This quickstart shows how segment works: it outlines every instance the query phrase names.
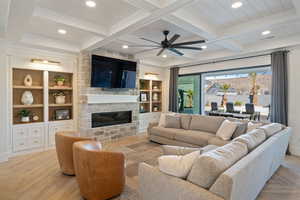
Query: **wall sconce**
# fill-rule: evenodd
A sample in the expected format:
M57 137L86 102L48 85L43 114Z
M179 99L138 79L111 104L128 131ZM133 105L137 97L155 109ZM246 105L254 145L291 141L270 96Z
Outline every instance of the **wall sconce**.
M161 74L150 72L146 72L145 75L157 76Z
M61 63L57 61L53 61L41 59L31 59L31 62L34 63L41 64L54 65L58 65Z

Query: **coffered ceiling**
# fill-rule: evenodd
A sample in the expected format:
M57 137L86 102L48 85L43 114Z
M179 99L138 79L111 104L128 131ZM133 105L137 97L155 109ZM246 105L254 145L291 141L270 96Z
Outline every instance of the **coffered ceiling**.
M203 60L220 56L236 55L296 45L300 44L300 0L294 0L93 0L95 7L88 7L85 0L0 0L0 37L7 40L33 46L62 50L75 53L85 50L91 51L101 48L132 55L146 63L159 66L168 66ZM162 30L170 30L170 36L176 33L182 36L175 42L180 42L205 39L207 48L202 51L181 50L185 56L179 56L167 51L163 56L155 56L159 50L150 48L130 47L132 45L152 45L151 43L140 39L142 37L158 42L164 39ZM241 2L242 6L238 8L232 8L233 3ZM271 31L266 35L261 34L265 31ZM121 48L126 44L130 48ZM198 48L204 45L193 45Z

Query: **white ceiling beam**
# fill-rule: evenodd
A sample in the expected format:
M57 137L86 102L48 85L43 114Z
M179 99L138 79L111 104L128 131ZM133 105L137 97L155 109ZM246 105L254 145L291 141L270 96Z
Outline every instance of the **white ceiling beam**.
M195 16L187 11L182 9L182 10L178 11L175 13L171 13L167 16L163 18L165 20L192 33L201 37L207 40L213 40L217 38L218 36L217 31L215 28L208 24L204 21L198 18L195 18ZM143 9L149 11L157 9L159 9L159 4L155 4L155 5L146 0L125 0L129 3L141 9ZM235 51L240 51L244 48L236 42L232 41L220 41L216 42L216 44L224 48L229 49Z
M10 9L11 0L1 0L0 3L0 37L5 37L5 34L7 30L8 19L9 15Z
M36 7L34 11L33 16L45 19L61 24L79 29L96 35L103 37L107 36L109 33L108 29L102 26L92 23L88 21L77 18L63 14L58 13L49 9L38 7Z
M292 0L295 7L296 11L298 15L299 17L300 15L300 1L298 0Z
M137 30L158 20L172 13L181 8L197 1L198 0L177 0L177 1L165 7L156 10L150 14L140 13L140 17L135 15L135 18L130 17L128 18L134 21L129 21L123 20L119 26L124 27L120 29L115 26L114 27L115 32L112 32L112 34L106 38L98 42L93 45L84 47L85 50L91 50L103 47L104 46L117 39L123 35L126 35L131 33ZM126 21L126 25L122 24Z
M279 26L295 20L299 20L299 17L296 15L294 10L290 10L285 12L284 12L265 17L254 20L239 24L238 25L229 27L226 29L219 30L219 39L224 39L224 40L232 38L236 38L252 32L263 31L267 29L271 28L274 26Z
M42 35L31 34L25 33L27 34L24 34L20 42L28 45L40 47L45 47L53 49L66 51L74 53L76 53L80 52L80 48L76 45L60 40L54 39L52 39L48 37L40 36Z
M10 40L16 41L21 39L23 34L25 33L28 28L28 24L32 16L34 9L36 1L37 0L28 0L24 1L16 0L12 0L10 6L10 11L8 21L6 37L9 41Z

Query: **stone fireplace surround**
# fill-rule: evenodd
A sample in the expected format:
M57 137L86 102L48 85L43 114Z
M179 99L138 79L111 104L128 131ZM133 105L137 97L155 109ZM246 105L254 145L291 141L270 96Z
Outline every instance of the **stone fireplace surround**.
M139 104L137 100L138 94L138 89L130 89L126 90L122 89L114 89L92 88L90 86L91 69L90 58L90 54L86 52L81 52L79 64L78 69L78 89L79 107L78 114L79 112L78 122L80 134L86 136L92 137L96 137L100 141L108 141L120 138L125 136L136 135L138 128ZM132 123L101 127L96 128L92 128L92 118L91 120L92 113L111 112L118 112L121 111L132 111ZM114 101L114 103L99 102L91 102L89 97L94 97L98 95L111 96L118 98L118 95L131 97L131 99L136 99L136 101L126 102L122 101L118 102ZM93 52L93 54L121 59L130 60L134 60L129 56L122 55L102 50L103 51ZM137 65L137 76L139 71L139 65ZM138 83L138 77L136 83Z

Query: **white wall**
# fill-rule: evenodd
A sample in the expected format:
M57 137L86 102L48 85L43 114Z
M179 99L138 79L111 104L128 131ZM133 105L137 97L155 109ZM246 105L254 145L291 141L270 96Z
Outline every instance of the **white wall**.
M0 98L0 149L0 162L7 160L8 154L8 147L7 143L8 139L8 114L7 110L8 102L8 98L6 98L7 94L8 86L8 66L6 52L6 44L0 40Z
M289 54L289 66L288 70L289 80L289 92L289 117L288 115L289 120L289 124L293 129L292 138L291 136L290 143L290 147L289 149L292 154L300 156L300 87L299 89L300 83L300 47L291 50Z

